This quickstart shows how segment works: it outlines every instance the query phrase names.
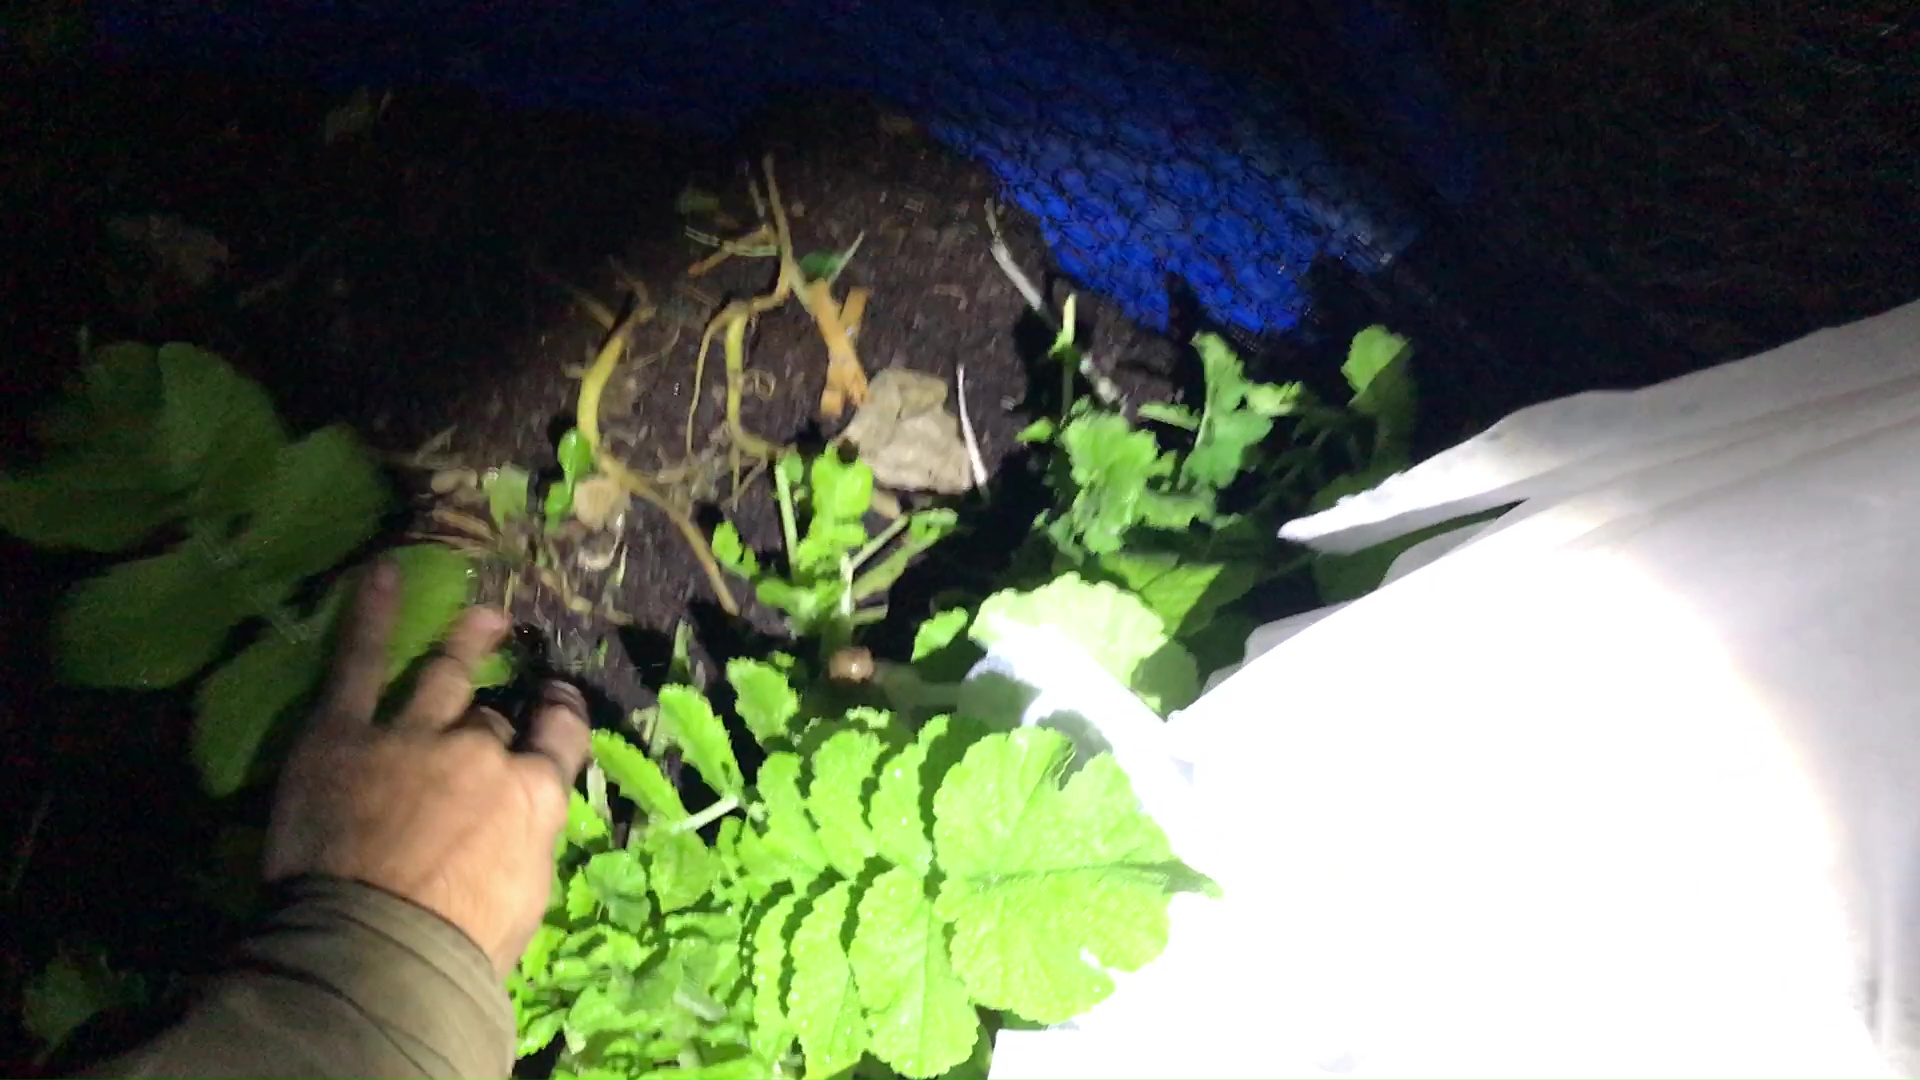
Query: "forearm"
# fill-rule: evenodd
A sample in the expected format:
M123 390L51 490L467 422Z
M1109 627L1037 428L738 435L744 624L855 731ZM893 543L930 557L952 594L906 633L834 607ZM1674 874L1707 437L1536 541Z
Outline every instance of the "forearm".
M278 1076L505 1077L513 1062L514 1021L504 990L484 952L462 932L429 911L370 886L333 878L311 877L287 884L284 902L176 1024L145 1045L88 1071L89 1076Z

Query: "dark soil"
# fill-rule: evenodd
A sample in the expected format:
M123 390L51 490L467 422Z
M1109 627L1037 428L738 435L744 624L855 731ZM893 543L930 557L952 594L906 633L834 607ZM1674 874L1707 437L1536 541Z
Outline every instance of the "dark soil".
M615 308L623 302L610 256L647 285L661 314L636 334L632 358L678 343L652 364L629 359L604 394L606 442L642 472L680 461L700 330L722 300L766 291L775 271L770 259L735 259L693 283L685 270L709 251L686 238L675 199L690 185L720 196L742 232L755 220L746 184L763 152L772 152L800 253L863 242L839 283L873 288L858 347L869 373L895 364L951 378L967 365L969 411L990 469L1005 464L1026 416L1028 363L1046 343L988 251L982 204L996 191L991 177L869 104L819 101L764 117L733 145L691 145L617 117L506 112L460 93L401 92L366 136L323 146L323 117L341 101L296 86L97 66L16 89L0 162L11 255L0 263L13 330L5 400L6 460L26 453L23 421L67 376L79 326L97 339L191 340L217 350L264 384L296 430L345 419L379 451L402 456L451 428L443 453L476 470L507 463L549 468L555 432L570 424L579 382L571 375L605 334L552 279L569 282ZM24 836L46 792L58 789L32 843L31 873L10 901L6 1020L12 1022L19 979L75 927L102 935L123 957L185 972L207 963L222 923L184 893L179 875L207 853L216 818L183 764L188 703L180 696L77 693L51 684L44 623L60 590L92 565L2 543L6 562L4 732L11 786L2 807L8 838ZM513 614L549 654L624 711L649 701L675 622L691 615L708 640L779 629L770 611L749 608L751 631L724 625L693 554L662 513L638 503L627 512L625 581L585 574L576 583L631 625L574 613L521 562L494 561L483 575L483 598L499 602L513 576ZM746 397L746 426L772 440L816 439L834 429L815 418L827 360L816 329L795 304L760 319L747 355L768 392ZM231 254L218 279L195 290L168 279L109 238L112 217L163 214L215 236ZM1178 352L1166 339L1135 331L1094 297L1081 297L1082 338L1136 387L1171 369ZM705 491L704 522L724 513L762 550L778 548L777 522L766 480ZM1011 552L1033 511L1005 505L1006 536L988 515L948 581L988 567L977 551ZM716 344L702 392L699 446L720 423L724 362ZM1019 262L1040 277L1049 263L1030 223L1013 216L1006 235ZM424 493L427 474L398 469L401 487ZM394 530L424 523L428 499ZM563 538L554 553L564 563L577 548Z
M1033 335L1019 333L1024 304L988 254L982 204L995 193L993 178L870 105L827 101L765 117L732 146L687 144L618 117L505 112L459 93L402 92L365 137L323 146L322 119L339 102L294 87L148 72L91 73L86 84L44 101L22 161L37 205L56 209L33 228L40 258L21 265L17 311L32 313L27 356L60 357L83 322L98 336L199 341L263 381L298 428L346 419L380 449L400 454L451 428L445 453L471 467L551 465L553 435L573 413L579 367L605 335L551 279L569 281L614 308L623 302L610 257L647 284L663 312L635 336L634 357L677 344L649 365L628 361L605 394L602 414L609 444L643 472L679 462L700 332L720 301L766 291L774 272L770 259L734 259L695 282L684 272L709 251L682 234L687 221L674 208L688 185L720 196L741 232L755 220L746 182L763 151L772 151L800 253L864 242L839 283L873 288L859 349L869 373L896 364L948 378L966 363L970 412L990 468L1014 446ZM143 310L102 307L119 274L136 273L101 234L109 216L169 214L222 240L233 254L224 278L198 293L167 296ZM605 599L636 628L627 641L654 640L712 592L687 546L663 515L639 505L628 513L626 579ZM746 426L781 442L813 433L826 360L816 329L795 304L761 319L749 343L749 367L770 377L769 393L746 397ZM563 667L587 663L612 625L568 613L549 589L516 588L515 614L544 632ZM1100 355L1165 369L1176 352L1164 339L1135 332L1092 297L1080 304ZM727 505L750 543L777 545L776 523L764 481ZM697 446L720 424L723 363L717 344L709 360ZM617 650L596 680L626 706L645 697ZM1026 221L1011 219L1007 235L1017 258L1038 275L1047 255ZM57 383L58 363L20 373L20 401ZM504 593L504 575L487 580L495 600Z

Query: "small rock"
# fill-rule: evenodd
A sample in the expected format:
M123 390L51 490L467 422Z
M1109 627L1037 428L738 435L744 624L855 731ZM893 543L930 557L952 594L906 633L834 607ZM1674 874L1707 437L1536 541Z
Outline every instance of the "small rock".
M573 516L589 529L600 529L613 520L625 509L629 501L629 493L609 476L597 475L581 479L574 487Z
M452 468L435 471L430 480L430 490L437 495L448 495L464 489L476 489L479 485L479 475L474 469Z
M871 467L877 485L902 490L957 494L970 489L972 481L968 457L956 416L944 405L949 391L944 380L919 372L890 367L872 378L868 398L845 430L845 437L858 448L862 459Z

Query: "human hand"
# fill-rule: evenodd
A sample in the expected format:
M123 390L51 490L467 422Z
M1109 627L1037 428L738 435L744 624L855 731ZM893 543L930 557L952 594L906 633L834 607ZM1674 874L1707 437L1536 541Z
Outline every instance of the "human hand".
M472 705L471 671L507 634L509 620L498 610L476 607L464 612L438 654L423 665L412 698L386 727L372 723L387 670L386 645L399 598L399 573L384 560L370 568L338 638L332 675L307 732L296 745L279 783L266 843L264 875L269 882L312 872L370 883L434 912L475 940L503 976L514 968L541 919L549 898L556 841L566 819L569 789L587 760L589 743L585 700L576 688L557 681L543 686L527 733L517 741L505 716Z

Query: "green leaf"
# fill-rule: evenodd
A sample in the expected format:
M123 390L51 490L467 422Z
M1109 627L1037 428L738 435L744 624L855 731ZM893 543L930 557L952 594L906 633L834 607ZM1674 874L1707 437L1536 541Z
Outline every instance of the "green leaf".
M797 260L797 265L805 279L812 281L835 278L848 260L844 252L829 250L822 250L808 253Z
M1063 306L1061 321L1054 340L1049 349L1049 357L1064 363L1076 362L1079 354L1075 346L1077 295L1070 293Z
M287 436L265 391L254 381L238 374L221 358L191 345L175 343L162 346L157 353L164 383L163 444L175 477L193 485L188 513L199 522L219 522L256 504L257 489L270 478L277 455L287 443Z
M234 624L283 600L287 589L249 595L236 576L214 565L207 546L192 541L165 554L121 564L72 588L63 600L54 622L54 654L58 676L69 682L100 687L154 689L175 685L198 671L219 654Z
M716 526L711 546L712 552L717 562L730 571L749 580L759 577L761 570L756 556L750 548L746 547L732 522L722 521Z
M504 529L512 523L527 517L531 477L527 470L514 465L504 465L487 471L483 476L482 489L488 500L490 515L496 527Z
M1312 398L1304 384L1297 382L1274 384L1254 382L1247 385L1247 407L1263 417L1276 418L1295 414L1312 403Z
M675 912L697 903L708 895L718 869L712 853L696 833L676 830L673 826L664 824L647 829L641 847L649 859L650 881L662 912Z
M564 481L548 487L543 507L543 517L549 531L556 531L564 525L573 505L574 484Z
M1403 458L1409 454L1415 419L1417 393L1411 372L1411 346L1407 340L1378 325L1363 330L1355 336L1342 371L1354 393L1351 403L1353 410L1374 418L1376 431L1374 458Z
M1088 551L1097 554L1119 550L1125 534L1142 515L1150 481L1170 476L1176 464L1172 455L1163 455L1150 432L1133 430L1123 417L1108 413L1092 413L1068 423L1060 440L1068 455L1075 492L1066 516L1073 532Z
M1163 620L1137 597L1112 584L1087 581L1071 572L1033 591L1004 590L983 601L971 630L974 639L990 649L1009 627L1052 628L1131 689L1150 706L1161 713L1187 705L1198 696L1199 678L1193 657L1173 641Z
M749 978L752 989L752 1008L753 1028L750 1045L756 1055L769 1060L778 1060L786 1055L796 1037L785 1007L790 955L787 947L797 923L798 894L789 893L778 900L762 914L752 936L752 960Z
M0 528L38 547L116 553L138 544L179 513L180 500L160 486L154 473L109 453L90 452L71 456L27 476L0 475Z
M681 749L684 759L694 767L709 786L722 796L744 797L745 781L724 726L702 694L692 687L675 685L662 688L658 696L660 729Z
M977 1003L1045 1024L1062 1022L1093 1007L1113 990L1108 970L1134 971L1158 955L1166 944L1168 893L1179 868L1163 833L1141 809L1124 774L1110 754L1093 758L1062 787L1059 782L1074 752L1068 737L1046 728L1025 728L979 740L946 778L934 799L936 864L945 876L935 903L936 914L952 925L951 956L954 968Z
M822 894L803 918L790 943L794 969L786 1007L798 1033L805 1060L806 1077L829 1077L855 1065L867 1048L868 1033L850 963L841 938L849 916L852 883L843 881Z
M86 356L77 376L69 383L65 397L42 418L40 435L48 444L64 447L103 443L125 448L144 446L154 439L153 427L164 404L164 384L156 348L138 342L117 342L94 348Z
M567 880L564 899L565 912L569 921L574 922L583 921L591 917L597 908L598 902L593 888L583 870L574 874Z
M894 868L877 878L859 901L857 930L847 953L860 997L870 1019L871 1052L905 1076L935 1076L966 1060L973 1051L981 1025L966 988L950 964L946 926L936 915L924 881L909 870Z
M1058 425L1052 418L1042 418L1032 422L1015 435L1015 442L1029 445L1047 443L1053 440Z
M799 713L799 696L792 688L785 673L770 663L748 658L735 658L727 664L727 677L736 695L735 710L748 729L763 746L782 740L792 740L791 724Z
M653 760L617 733L597 729L590 736L593 759L624 796L641 807L651 821L679 822L689 816L676 790Z
M588 848L610 838L609 823L595 811L584 795L576 790L570 790L567 821L563 839L568 847Z
M1181 466L1182 483L1215 491L1230 484L1248 465L1248 452L1266 437L1272 426L1271 419L1254 411L1243 409L1249 387L1240 359L1222 339L1212 333L1195 336L1193 344L1202 361L1206 386L1206 401L1194 445Z
M607 986L591 985L581 991L570 1008L563 1029L568 1050L579 1055L597 1037L611 1034L620 1035L639 1029L648 1024L650 1011L646 1003L635 1001L624 985L617 981Z
M336 425L316 432L278 452L270 480L255 491L249 528L230 545L253 581L268 586L293 583L337 564L373 535L389 503L389 492L372 458L346 428Z
M560 1032L568 1017L567 1011L551 1006L525 1017L517 1026L516 1056L520 1058L529 1057L545 1049Z
M777 864L779 878L802 884L826 869L829 861L821 841L808 817L800 790L801 758L789 752L778 752L768 756L756 776L756 789L765 810L765 816L760 833L742 835L743 858L747 858L750 837L758 842L774 865L763 865L758 872L773 872Z
M442 544L419 544L398 548L386 554L400 572L401 590L397 612L387 646L389 680L395 679L445 635L454 620L469 604L475 575L471 562L462 554Z
M1155 402L1143 402L1138 406L1137 413L1143 419L1149 420L1188 431L1198 431L1200 424L1200 419L1193 409L1186 406Z
M258 773L256 762L273 733L319 684L326 668L329 632L348 590L337 582L311 617L263 628L253 643L207 678L198 689L189 754L207 793L217 798L233 794Z
M806 796L807 807L818 828L819 840L831 866L844 877L855 877L876 853L875 841L866 823L863 797L865 785L873 778L875 766L883 748L880 738L868 732L842 729L826 739L811 757L811 777Z
M869 805L868 818L876 852L883 858L924 878L931 870L933 852L927 815L928 791L936 789L945 773L957 760L957 739L953 736L949 716L933 716L923 725L913 741L885 762Z
M870 467L860 460L842 461L836 453L828 452L813 458L809 470L810 494L813 519L809 527L810 532L816 527L851 522L857 524L870 507L873 493L873 479ZM864 544L864 530L860 543Z
M583 876L597 903L605 909L610 921L623 928L635 932L643 932L652 916L652 906L648 896L647 873L635 853L624 851L611 851L593 855L585 865Z
M63 947L45 967L21 988L21 1023L26 1032L46 1047L55 1047L99 1012L140 1004L147 994L143 980L137 975L113 971L99 955L78 955Z
M1407 339L1392 333L1382 326L1374 325L1357 332L1350 345L1348 356L1341 369L1356 399L1369 392L1375 379L1409 351L1410 345Z
M562 435L557 444L557 455L559 464L566 482L570 486L593 473L595 468L595 458L594 449L584 434L577 429L570 429Z
M1117 579L1122 586L1139 597L1177 637L1203 628L1222 607L1241 598L1269 573L1266 567L1248 562L1199 562L1184 554L1119 552L1098 559L1098 570Z
M513 681L517 673L517 666L514 654L508 649L500 649L485 657L475 665L471 677L472 684L475 690L505 686Z
M517 970L530 981L536 982L544 975L556 949L567 936L565 928L548 923L541 925L530 940L528 947L522 954Z
M946 648L954 642L966 628L970 619L970 613L965 608L953 608L939 612L925 620L916 630L910 659L916 663Z

